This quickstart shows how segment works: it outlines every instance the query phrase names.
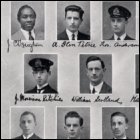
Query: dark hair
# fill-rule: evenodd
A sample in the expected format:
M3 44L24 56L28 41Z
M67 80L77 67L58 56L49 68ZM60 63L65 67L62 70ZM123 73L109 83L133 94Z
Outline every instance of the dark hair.
M125 122L128 123L129 121L127 117L124 113L120 112L116 112L111 115L111 120L112 122L112 118L116 116L120 116L125 118Z
M22 117L28 115L32 115L34 119L35 124L36 122L36 117L34 113L27 111L26 111L22 113L20 117L20 121Z
M88 57L88 58L86 62L86 66L87 66L89 62L94 61L100 61L103 69L105 68L105 64L102 59L96 56L92 56Z
M74 111L72 111L68 113L65 115L65 125L66 123L67 118L79 118L80 124L80 126L83 126L84 121L82 117L76 112Z
M83 16L84 12L82 8L78 6L74 5L69 5L71 6L67 6L65 9L65 18L66 16L68 11L74 11L79 13L81 21L82 19L83 21Z
M23 5L25 6L20 7L19 12L18 10L17 17L18 21L20 21L20 19L21 13L23 9L28 8L32 10L35 16L36 19L36 13L32 7L28 5Z

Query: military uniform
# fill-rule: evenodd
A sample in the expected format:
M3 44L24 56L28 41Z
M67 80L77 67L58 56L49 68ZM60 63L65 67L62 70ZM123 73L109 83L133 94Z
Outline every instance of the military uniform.
M48 73L50 70L50 68L53 64L54 63L50 60L42 58L35 58L29 61L29 65L32 67L33 71L41 71L45 69L46 69ZM40 88L41 89L36 88L40 86L36 86L32 89L25 92L26 93L43 93L41 94L48 93L52 93L57 94L58 92L51 87L48 83L44 83L46 84L41 86L44 86Z
M131 16L131 12L127 9L124 7L117 5L113 5L115 6L111 6L108 10L108 12L110 16L110 18L125 18L125 20L128 20ZM124 38L122 39L125 40L136 40L134 39L125 33L126 34ZM112 37L107 40L115 40L115 36L113 35ZM120 39L121 37L121 36L120 36L119 35L117 40L122 40ZM123 35L124 35L123 33L122 37Z

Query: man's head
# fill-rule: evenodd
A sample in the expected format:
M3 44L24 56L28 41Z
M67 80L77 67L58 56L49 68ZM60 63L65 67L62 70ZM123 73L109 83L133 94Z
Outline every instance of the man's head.
M104 74L106 70L104 62L98 57L96 56L91 56L87 59L86 63L87 73L87 75L90 80L91 84L93 84L95 86L99 85L102 81L103 83L103 80Z
M128 119L124 113L118 112L116 112L112 114L111 117L111 126L114 137L118 139L124 139L122 138L126 137L126 131L128 128L128 121L129 123Z
M33 75L36 81L39 86L43 86L44 84L48 83L49 76L51 75L50 67L53 65L53 62L50 60L43 58L35 58L29 61L29 65L31 66L33 71Z
M124 7L117 5L113 6L111 6L108 11L110 15L111 23L112 28L114 33L119 36L123 35L125 32L126 26L128 22L128 20L131 16L131 14L129 10Z
M34 27L35 26L36 14L32 7L28 6L29 5L25 5L21 7L18 12L17 17L18 20L21 25L21 28L27 31L31 31Z
M73 111L68 113L67 113L65 117L65 130L67 131L68 135L69 138L72 139L76 139L80 138L81 132L81 131L83 128L83 119L77 112Z
M24 135L27 136L33 133L34 133L34 131L36 124L36 118L34 114L31 112L27 111L23 113L22 112L20 119L20 126L22 130Z
M78 6L74 5L69 5L71 6L67 6L65 9L65 14L66 28L70 31L74 33L74 32L78 31L79 28L83 20L83 16L84 12L82 8Z

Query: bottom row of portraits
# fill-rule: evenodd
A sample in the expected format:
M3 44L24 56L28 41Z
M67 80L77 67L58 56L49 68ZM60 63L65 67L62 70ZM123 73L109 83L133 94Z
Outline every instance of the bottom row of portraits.
M135 139L135 122L136 116L135 111L135 107L106 107L102 108L102 116L98 117L99 113L93 115L92 111L90 107L57 107L57 117L53 115L51 117L50 114L46 114L45 111L44 107L11 107L10 113L11 125L11 136L9 136L13 139L45 139L46 136L45 131L51 131L52 127L54 129L56 125L57 127L57 139L90 139L92 133L94 133L94 130L98 129L102 126L102 136L100 136L104 139ZM50 130L46 130L43 128L48 125L50 126ZM94 137L96 138L96 134Z

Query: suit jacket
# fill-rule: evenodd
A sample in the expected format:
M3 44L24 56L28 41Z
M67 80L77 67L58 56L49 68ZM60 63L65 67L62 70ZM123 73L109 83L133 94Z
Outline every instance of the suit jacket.
M14 34L12 35L11 39L14 40L26 40L21 30L18 31ZM35 40L44 40L44 33L43 32L39 32L35 31Z
M104 82L100 92L100 94L111 94L112 92L112 88L105 82ZM84 92L81 93L90 93L90 89L89 88L90 87L86 88Z
M58 92L52 88L51 89L50 85L48 85L42 89L44 89L44 90L43 94L48 93L52 93L57 94ZM25 92L26 93L37 93L37 86L35 87L34 88L30 90Z
M33 136L28 139L42 139L40 137L35 134ZM21 136L19 136L13 139L24 139L22 134Z
M78 32L78 39L76 40L90 40L90 36L80 32ZM59 34L57 38L59 40L69 40L68 36L66 32L66 29L65 31Z
M137 88L136 91L136 93L139 93L139 88Z
M127 34L124 40L136 40L134 39L129 36ZM114 34L110 39L107 40L116 40L114 38Z

